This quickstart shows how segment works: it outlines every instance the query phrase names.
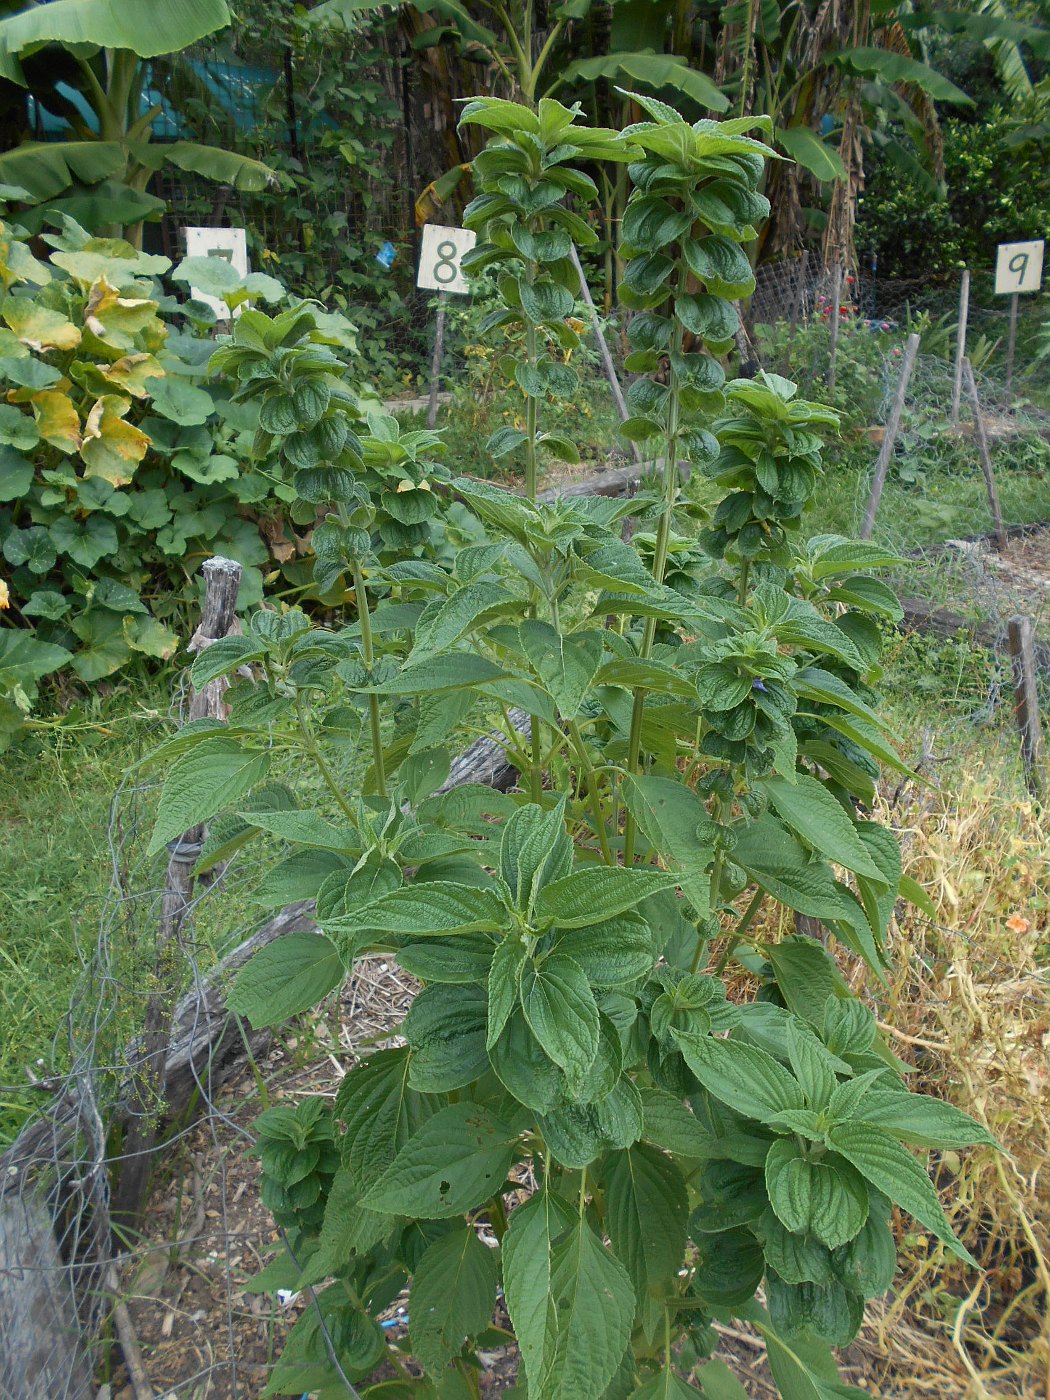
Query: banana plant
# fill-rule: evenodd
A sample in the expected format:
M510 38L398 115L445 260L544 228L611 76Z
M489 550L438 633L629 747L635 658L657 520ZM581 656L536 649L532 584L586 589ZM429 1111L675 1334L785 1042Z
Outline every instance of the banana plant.
M31 207L18 215L22 225L39 229L48 213L64 212L97 232L120 233L140 248L143 219L157 216L164 203L147 193L152 177L167 165L245 190L260 190L277 176L262 162L222 149L187 140L156 144L150 140L153 124L163 109L149 100L150 61L177 52L231 23L227 0L153 0L146 6L135 0L56 0L31 6L0 20L0 78L28 87L23 61L57 46L71 56L98 129L79 122L73 140L61 142L24 142L0 156L0 183L11 187L8 195Z

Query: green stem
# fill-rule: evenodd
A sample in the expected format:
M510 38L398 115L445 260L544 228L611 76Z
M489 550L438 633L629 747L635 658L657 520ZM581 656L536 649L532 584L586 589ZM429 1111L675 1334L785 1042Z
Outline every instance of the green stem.
M751 560L747 558L742 561L739 581L738 592L738 601L740 606L744 606L746 602Z
M732 935L715 968L715 975L721 975L728 964L729 960L756 916L765 896L765 892L759 888L752 898ZM698 969L694 965L693 972Z
M610 848L601 804L601 797L595 771L586 748L586 744L576 721L569 721L569 731L584 771L592 809L596 832L605 862L611 866L617 864Z
M298 691L294 702L303 745L317 767L326 785L332 793L339 806L352 825L357 829L357 818L356 814L345 798L335 775L331 769L317 740L308 716L306 712L303 692Z
M374 657L372 635L368 601L363 572L359 563L355 561L353 568L354 588L361 631L362 656L366 668L371 672ZM369 695L369 709L371 736L377 791L381 797L387 796L381 729L381 719L379 697L373 693Z
M662 586L667 562L673 511L678 487L677 446L680 415L680 384L675 362L682 352L684 330L680 322L675 319L670 364L667 435L663 472L662 512L658 523L653 572L657 587ZM628 744L627 771L634 776L639 770L642 722L647 691L643 688L635 688ZM624 819L624 864L629 866L633 863L637 827L629 809ZM644 661L650 656L655 636L657 619L651 616L646 622L640 656ZM685 274L683 264L678 262L678 284L682 282Z

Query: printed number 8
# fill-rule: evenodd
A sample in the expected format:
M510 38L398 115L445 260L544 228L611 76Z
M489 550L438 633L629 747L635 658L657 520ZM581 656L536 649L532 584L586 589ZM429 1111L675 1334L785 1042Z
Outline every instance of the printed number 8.
M1023 284L1030 256L1026 253L1016 253L1010 259L1007 266L1009 271L1018 273L1018 286Z
M459 271L455 261L458 255L457 245L452 241L446 240L437 245L437 259L434 266L433 273L435 280L440 283L449 284L457 279Z

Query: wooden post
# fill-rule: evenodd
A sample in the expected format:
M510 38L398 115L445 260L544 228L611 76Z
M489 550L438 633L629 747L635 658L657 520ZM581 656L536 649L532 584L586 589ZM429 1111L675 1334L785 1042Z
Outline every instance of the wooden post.
M1006 375L1006 391L1010 394L1012 387L1015 355L1019 300L1019 296L1016 292L1011 295L1009 322L1009 330L1007 352Z
M578 276L581 295L587 307L592 327L598 346L603 365L621 421L627 421L630 415L608 346L576 247L572 245L570 255ZM641 465L642 459L641 452L638 444L632 441L630 445L636 462Z
M827 382L827 387L829 394L834 391L836 374L836 364L840 317L840 306L842 290L842 266L836 265L833 271L832 282L832 298L829 349L829 364Z
M970 286L970 269L964 269L962 276L960 295L951 409L951 425L954 431L959 428L959 420L964 358L966 353L966 344Z
M1041 720L1037 695L1034 626L1030 617L1015 614L1008 621L1008 635L1015 694L1015 713L1019 731L1025 780L1029 793L1037 800L1042 800L1044 788L1044 765Z
M905 401L908 386L917 354L920 338L916 332L909 336L905 350L901 373L891 410L887 421L869 498L866 504L859 537L865 541L870 538L893 452Z
M191 828L169 846L170 855L155 947L154 986L149 995L129 1099L129 1119L119 1177L113 1197L112 1216L121 1227L137 1224L143 1206L163 1107L163 1090L173 1011L181 981L176 957L179 935L192 907L194 870L207 829L203 824ZM242 567L232 560L216 557L204 562L205 593L201 623L188 647L197 653L230 632L236 622L236 603ZM223 677L193 695L189 711L190 721L209 716L225 718L223 696L228 685Z
M432 430L436 423L445 327L447 303L447 293L438 291L438 304L434 347L431 366L431 377L427 418L427 427Z
M8 1400L39 1400L51 1396L77 1400L95 1400L92 1365L80 1328L74 1282L77 1270L61 1258L44 1192L37 1195L28 1183L23 1197L0 1197L0 1393Z
M994 472L974 375L970 361L963 357L963 372L967 390L974 416L975 432L983 474L985 479L994 525L997 549L1001 552L1005 551L1008 544Z

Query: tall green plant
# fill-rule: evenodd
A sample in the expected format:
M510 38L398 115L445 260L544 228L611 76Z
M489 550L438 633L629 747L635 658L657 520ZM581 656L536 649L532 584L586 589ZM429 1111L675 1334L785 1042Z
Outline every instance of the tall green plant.
M294 1327L266 1395L362 1385L362 1395L478 1396L482 1350L513 1339L532 1400L738 1396L712 1324L739 1316L760 1329L783 1397L862 1396L836 1378L829 1350L856 1335L866 1300L887 1290L895 1270L894 1205L967 1261L912 1146L957 1148L988 1136L950 1105L909 1091L869 1009L851 995L830 941L883 975L896 898L923 896L904 878L893 833L867 818L880 762L900 767L876 705L880 616L900 616L894 595L865 572L895 561L876 547L828 537L797 547L792 529L820 474L821 435L835 420L780 379L723 384L710 357L682 351L683 328L721 345L729 329L722 295L740 285L740 241L765 210L753 192L766 150L733 125L690 124L656 103L652 121L632 129L631 297L643 305L635 338L640 369L667 355L672 382L635 389L635 426L667 443L663 493L637 503L578 498L546 505L464 478L452 485L485 522L491 542L461 551L450 572L412 560L369 569L376 590L392 590L369 619L378 647L369 658L364 623L323 631L295 611L257 613L246 636L215 643L192 668L197 685L250 663L259 681L234 684L229 724L193 726L172 738L152 850L226 806L202 859L204 866L264 831L291 848L259 891L266 904L315 897L319 932L286 937L259 952L237 978L230 1003L256 1025L274 1024L327 996L364 952L383 951L422 983L395 1047L361 1058L342 1079L335 1099L267 1110L258 1123L265 1196L289 1241L255 1286L319 1287L317 1302ZM360 476L367 441L346 458L302 467L309 504L327 500L342 571L373 549L376 483ZM683 590L664 566L681 517L674 464L683 451L729 489L714 518L709 576ZM529 796L447 786L451 751L481 724L494 725L513 763L544 780ZM324 811L275 803L264 780L282 751L314 764L332 796ZM656 511L654 568L614 528L624 513ZM364 736L361 786L345 789L326 753ZM378 1321L407 1285L409 1330L388 1342ZM260 377L273 417L294 417L297 389ZM777 936L786 912L822 920L830 946L803 934ZM498 108L521 149L537 136L535 113ZM757 998L731 998L723 973L736 959L760 988ZM535 716L544 742L523 753L511 706ZM261 361L225 359L248 395ZM281 333L253 323L273 362L281 361ZM500 1285L514 1336L491 1326ZM721 446L694 415L722 416ZM679 284L686 268L705 283L702 293ZM367 1380L388 1359L399 1379Z

